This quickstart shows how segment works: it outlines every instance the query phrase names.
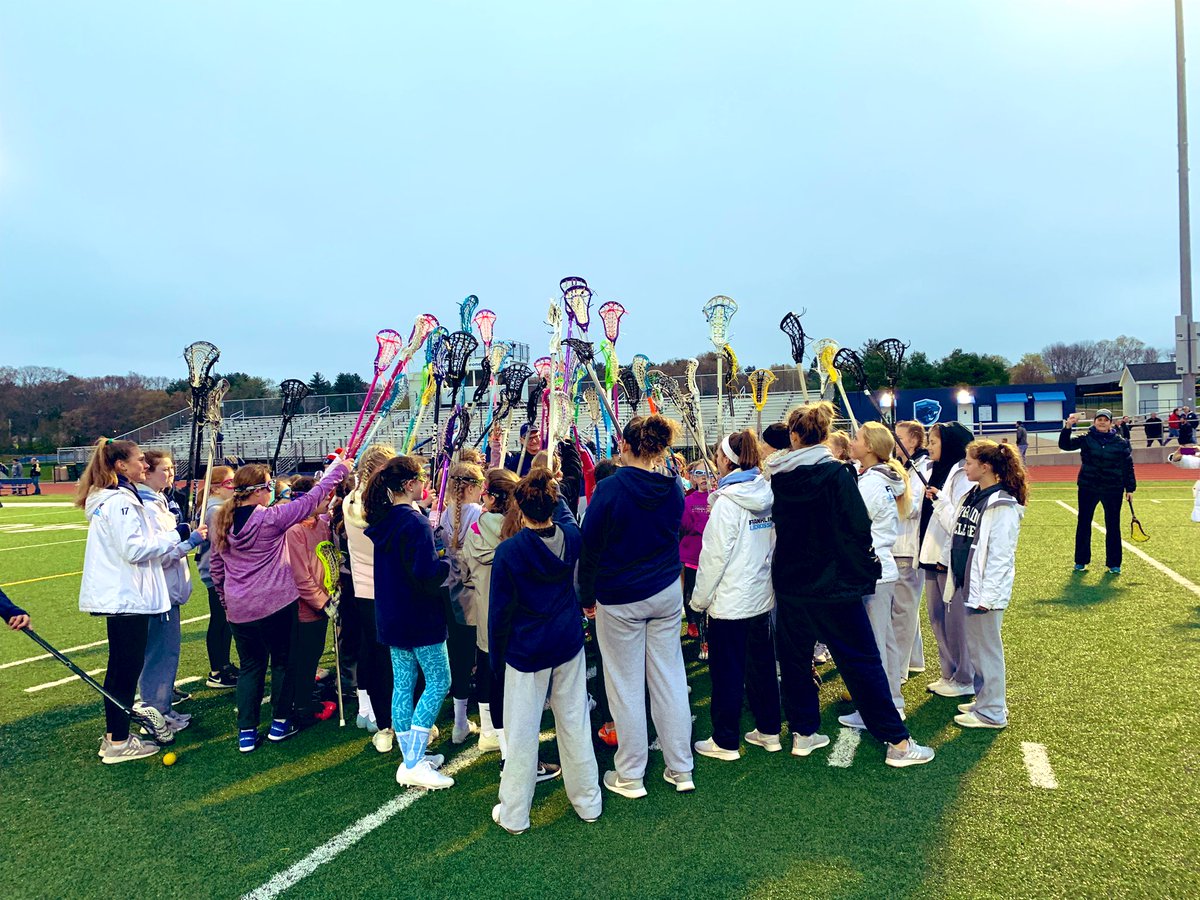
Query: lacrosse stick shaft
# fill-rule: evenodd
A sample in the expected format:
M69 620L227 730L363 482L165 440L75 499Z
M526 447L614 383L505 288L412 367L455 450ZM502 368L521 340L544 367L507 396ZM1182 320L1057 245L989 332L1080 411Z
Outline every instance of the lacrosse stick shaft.
M339 727L345 727L345 722L342 677L342 668L340 656L340 641L341 633L340 612L335 613L333 625L336 675L337 701L339 718Z
M724 436L723 403L723 354L718 347L717 356L717 399L716 416L717 432L718 436Z
M73 673L134 721L142 721L142 717L138 715L135 711L120 701L91 676L60 651L45 640L31 628L27 626L20 630L62 663Z
M204 514L204 510L207 504L210 493L212 480L212 473L215 455L216 435L216 431L214 427L212 436L210 440L206 471L203 490L200 501L197 507L198 516L197 519L198 524L203 522ZM274 473L274 466L271 471Z
M837 388L847 412L851 425L851 433L853 434L857 432L859 426L853 412L843 383L843 379L839 377L836 382Z
M353 445L369 405L371 401L381 373L377 367L375 373L370 384L355 424L347 441L347 448Z
M803 363L796 363L796 368L799 378L799 382L803 400L806 405L810 402L810 397Z

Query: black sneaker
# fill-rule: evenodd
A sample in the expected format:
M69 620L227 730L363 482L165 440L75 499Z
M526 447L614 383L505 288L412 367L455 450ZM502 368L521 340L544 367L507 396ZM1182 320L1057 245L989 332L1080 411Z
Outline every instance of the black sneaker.
M173 707L191 699L191 694L176 688L173 692L171 703Z
M237 684L237 676L236 671L229 669L218 672L210 672L206 682L206 687L217 689L227 689L236 688Z
M540 783L555 779L561 776L561 766L551 763L543 762L539 759L536 778L536 783Z

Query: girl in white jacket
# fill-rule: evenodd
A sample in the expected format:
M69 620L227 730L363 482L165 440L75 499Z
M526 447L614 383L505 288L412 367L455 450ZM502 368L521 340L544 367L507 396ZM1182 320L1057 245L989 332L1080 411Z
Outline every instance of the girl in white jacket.
M850 454L860 467L858 488L871 519L872 542L881 566L881 574L871 595L863 598L895 708L904 720L904 702L899 685L907 670L908 655L901 654L893 624L893 598L899 571L892 552L900 531L900 520L908 514L910 503L908 477L903 467L893 456L895 441L889 429L879 421L862 423L851 443ZM861 729L866 728L862 716L857 712L838 717L843 726Z
M920 601L925 582L925 571L918 565L921 507L918 490L929 478L930 462L926 445L926 429L920 422L910 420L896 423L895 434L902 445L904 466L909 478L910 494L909 513L900 519L900 531L892 551L899 570L893 600L893 627L902 659L908 660L906 675L925 671L925 662L920 623Z
M710 498L711 512L705 529L691 606L708 617L709 668L712 682L711 713L713 737L693 744L696 753L717 759L736 760L741 756L739 726L744 692L748 697L756 728L744 736L746 741L774 753L780 750L781 710L770 617L775 604L772 576L775 537L770 484L759 474L760 454L757 437L751 429L724 437L716 451L715 463L720 481Z
M106 619L109 653L103 686L126 707L131 706L145 657L149 617L168 612L172 604L162 562L177 553L182 533L160 531L154 519L154 512L143 503L136 489L147 473L144 454L135 442L101 438L79 482L75 503L86 511L89 523L80 596L80 610ZM106 729L99 756L106 765L154 755L160 749L157 743L129 734L129 721L118 706L105 700ZM204 527L186 537L189 544L197 547L207 534Z
M950 571L955 597L966 609L966 635L974 671L975 702L960 705L954 720L961 727L1001 729L1007 725L1006 674L1001 632L1002 618L1011 598L1015 567L1015 555L1020 525L1027 502L1027 489L1023 462L1011 445L981 439L969 445L964 465L966 476L973 485L957 510L950 548Z

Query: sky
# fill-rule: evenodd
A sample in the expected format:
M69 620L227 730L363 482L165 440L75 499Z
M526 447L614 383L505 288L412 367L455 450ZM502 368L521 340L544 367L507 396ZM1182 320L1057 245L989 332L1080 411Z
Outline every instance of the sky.
M598 303L615 299L627 307L617 353L665 360L711 350L701 305L716 293L740 303L730 334L741 362L757 366L790 359L778 323L785 311L806 309L805 330L855 347L866 339L899 336L935 358L957 347L1015 358L1053 342L1131 335L1169 347L1179 303L1173 14L1171 0L849 0L837 3L619 2L309 2L105 3L68 1L0 5L0 365L54 365L79 374L183 375L182 346L203 338L222 348L221 369L281 378L370 370L379 328L407 331L422 311L453 322L458 301L471 292L497 313L496 336L526 341L543 354L545 307L565 275L588 278ZM1185 2L1193 43L1200 32L1200 1Z

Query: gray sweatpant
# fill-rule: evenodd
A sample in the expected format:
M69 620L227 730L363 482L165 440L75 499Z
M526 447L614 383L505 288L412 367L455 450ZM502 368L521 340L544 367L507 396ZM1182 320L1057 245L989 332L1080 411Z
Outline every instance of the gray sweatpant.
M596 621L610 708L619 738L615 759L616 772L623 781L644 778L648 760L648 731L645 710L645 694L649 691L651 713L667 767L679 773L690 773L693 769L691 716L681 641L682 589L680 582L676 580L664 590L644 600L622 605L597 605Z
M907 656L901 654L893 626L893 597L895 585L891 583L877 585L874 593L864 597L867 614L887 679L893 704L898 711L904 709L904 701L901 692L901 678L907 674Z
M914 559L898 557L896 561L900 576L895 584L892 606L892 625L900 655L904 661L903 677L907 677L909 667L923 668L925 664L923 646L920 637L920 602L925 572L914 564Z
M181 607L173 603L167 613L149 616L147 640L143 667L139 683L139 690L142 702L165 714L170 711L175 679L177 675L181 650Z
M582 819L593 819L600 816L602 805L597 766L591 738L584 652L582 648L573 659L559 666L534 672L522 672L509 665L504 670L504 722L507 750L499 791L501 825L513 831L530 828L530 810L534 795L538 762L539 728L548 691L554 717L562 776L568 800Z
M974 683L976 696L974 713L980 718L996 724L1006 724L1008 713L1006 702L1006 669L1001 634L1004 610L987 610L967 608L965 614L965 630L971 660L974 665Z
M974 676L970 653L967 643L965 623L966 613L961 596L956 592L948 604L944 598L949 572L938 572L926 578L926 602L931 625L937 643L941 675L944 680L971 684Z

